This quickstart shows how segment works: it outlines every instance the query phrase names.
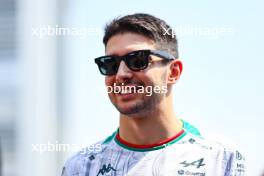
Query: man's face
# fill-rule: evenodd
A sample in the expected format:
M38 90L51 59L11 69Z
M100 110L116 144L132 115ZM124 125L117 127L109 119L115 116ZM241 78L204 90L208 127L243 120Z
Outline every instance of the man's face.
M115 75L107 76L105 78L105 82L106 86L120 85L124 87L132 86L133 87L142 87L146 88L151 86L152 88L157 87L161 88L167 86L168 67L161 64L160 63L161 58L150 55L153 61L146 69L139 71L133 71L129 69L123 61L121 61L118 71ZM165 95L165 93L157 93L151 92L151 95L145 91L144 93L130 92L123 91L125 92L117 93L111 92L107 94L114 106L118 109L120 113L127 115L142 115L146 114L155 108L159 103ZM153 41L141 35L129 33L125 33L123 34L118 34L110 38L107 44L106 49L106 55L113 55L122 56L133 51L145 49L155 50L155 46Z

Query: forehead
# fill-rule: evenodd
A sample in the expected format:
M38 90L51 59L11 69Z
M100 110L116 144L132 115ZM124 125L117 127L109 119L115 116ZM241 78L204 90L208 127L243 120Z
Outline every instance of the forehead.
M117 34L110 38L106 46L105 53L106 51L106 55L123 55L132 51L144 49L155 49L155 42L152 40L142 35L130 33L125 33L123 34Z

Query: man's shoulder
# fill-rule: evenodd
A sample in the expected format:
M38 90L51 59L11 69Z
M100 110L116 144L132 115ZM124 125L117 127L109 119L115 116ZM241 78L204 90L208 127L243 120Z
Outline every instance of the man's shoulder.
M64 165L62 172L62 176L74 175L78 175L85 172L84 168L86 167L87 163L89 160L92 161L94 157L94 155L100 153L102 150L102 141L100 141L87 147L82 149L68 158Z
M200 154L219 162L221 161L222 165L223 163L225 168L224 168L226 173L237 173L237 175L243 175L246 169L246 163L244 154L243 149L232 140L222 135L217 134L213 134L200 136L189 134L187 139L185 142L193 145L194 146L190 147L193 152L197 151L197 153L201 153Z
M92 162L95 158L96 157L104 152L106 148L107 148L111 147L112 143L111 142L113 139L116 133L115 131L114 133L103 140L102 140L91 145L82 149L76 153L71 156L65 163L62 173L63 176L70 175L79 174L86 171L84 171L84 170L90 162Z
M245 174L246 167L246 163L244 153L240 147L234 142L228 138L221 135L204 135L200 136L192 134L187 132L185 139L178 144L184 144L178 148L185 156L187 158L199 158L203 159L208 162L208 166L213 166L220 165L224 173L228 175L241 175L241 176Z

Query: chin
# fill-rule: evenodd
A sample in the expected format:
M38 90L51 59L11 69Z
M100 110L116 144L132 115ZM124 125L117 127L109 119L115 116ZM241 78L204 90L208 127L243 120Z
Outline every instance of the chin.
M136 106L123 107L117 106L116 105L117 110L122 114L126 115L130 115L138 113L138 108L137 110Z
M141 101L137 102L124 103L121 105L115 105L115 106L120 113L126 115L130 115L130 116L134 115L138 115L143 113L148 109L148 105L146 101Z

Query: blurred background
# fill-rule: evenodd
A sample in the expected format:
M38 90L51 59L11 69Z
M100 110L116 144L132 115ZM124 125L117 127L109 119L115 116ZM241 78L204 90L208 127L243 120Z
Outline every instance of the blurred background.
M102 42L104 25L116 16L139 12L150 13L168 22L177 32L180 56L184 63L184 71L181 79L175 86L174 92L175 102L174 106L179 116L196 126L204 134L218 138L235 141L247 159L248 165L247 169L250 176L261 175L264 169L263 134L264 113L263 102L264 97L263 44L263 1L258 0L246 1L211 1L207 0L197 1L192 0L182 1L133 1L127 2L119 0L108 1L32 0L0 0L0 169L3 176L53 176L60 175L64 162L80 148L94 143L107 137L118 127L118 113L108 99L104 86L104 77L100 75L94 62L93 58L104 55L104 48Z

